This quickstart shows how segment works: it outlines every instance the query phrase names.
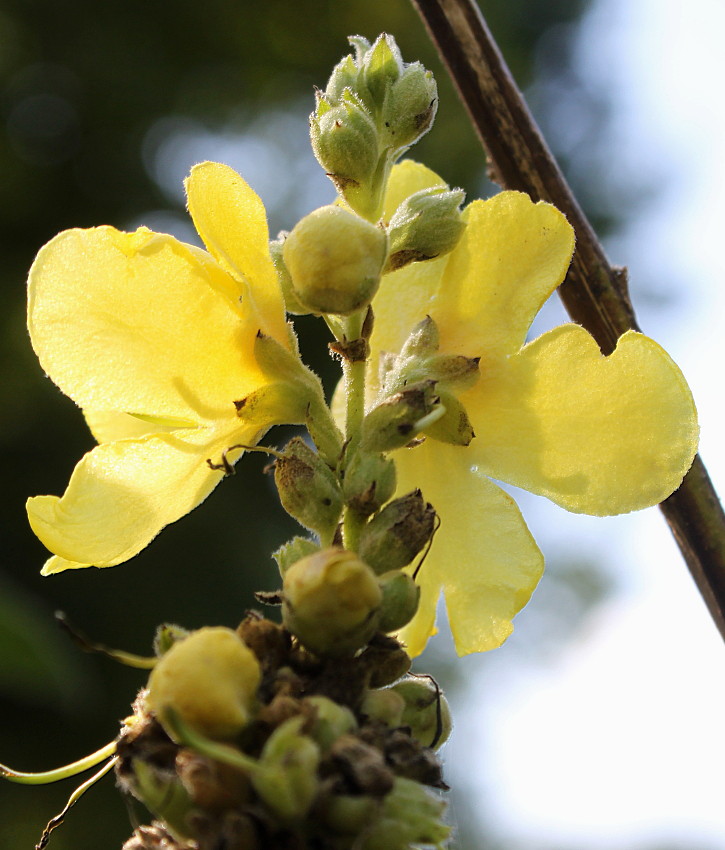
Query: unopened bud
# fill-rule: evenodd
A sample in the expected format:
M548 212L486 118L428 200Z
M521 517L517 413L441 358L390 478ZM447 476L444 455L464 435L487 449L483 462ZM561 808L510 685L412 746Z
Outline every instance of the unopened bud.
M378 609L382 600L382 592L374 572L355 554L340 548L332 547L306 557L289 568L283 578L283 621L287 629L299 639L304 646L321 656L334 657L350 655L367 643L376 630Z
M341 99L344 89L358 90L359 70L352 55L347 55L335 66L329 79L324 93L328 102L336 103Z
M259 663L253 653L233 630L223 627L206 627L191 633L184 639L177 642L161 657L151 673L148 684L147 705L166 729L165 714L170 710L192 729L212 739L232 739L251 721L261 676Z
M386 633L394 632L400 629L411 621L417 612L420 595L420 588L408 574L396 569L380 576L380 581L383 594L383 598L380 608L379 630Z
M401 725L403 712L405 708L405 700L393 690L388 688L377 690L369 690L366 694L360 708L360 712L368 717L381 721L390 727L397 727Z
M412 736L425 746L437 749L449 738L452 727L452 722L449 706L439 687L432 679L423 677L419 678L407 678L393 686L392 690L404 699L405 705L401 721L402 725L409 726Z
M336 477L324 460L299 437L295 437L286 446L281 456L274 463L274 475L282 506L292 516L308 529L324 534L328 532L336 526L342 510L342 495Z
M339 206L330 205L314 211L300 221L291 232L283 246L283 254L286 266L290 274L294 291L300 302L314 312L348 315L368 304L377 290L386 254L386 237L384 231Z
M361 448L369 452L385 452L406 446L424 429L442 415L444 411L439 409L437 396L434 390L434 381L421 381L389 396L369 412L363 422Z
M283 231L278 236L277 240L270 241L269 246L270 255L272 259L277 275L284 301L286 312L297 315L303 315L311 312L299 300L293 290L291 278L284 263L283 254L283 245L289 233Z
M304 818L310 808L319 788L317 770L320 760L320 750L313 740L300 732L304 718L294 717L277 727L265 744L257 767L251 773L252 785L267 806L284 822L293 822Z
M427 436L440 441L454 445L468 446L475 435L467 411L460 401L452 393L440 392L440 405L446 411L443 415L424 429Z
M395 491L396 483L396 474L394 462L380 453L374 453L357 450L346 466L343 484L343 494L347 505L360 516L370 516L389 500Z
M190 634L188 630L174 624L164 623L158 627L154 639L153 645L155 654L162 657L176 642L185 638Z
M461 190L447 190L442 187L432 187L414 193L401 204L391 219L388 230L389 244L389 257L385 271L393 271L411 262L428 260L448 253L456 246L465 227L460 216L460 206L466 194Z
M443 822L443 816L446 806L445 801L427 790L425 786L413 780L397 776L392 789L383 800L377 818L371 822L360 841L360 850L406 850L410 847L423 845L427 846L442 847L450 834L452 828Z
M417 61L406 66L401 76L391 87L383 115L390 146L398 149L412 145L430 129L435 118L438 103L437 86L432 72L428 71Z
M384 107L386 97L394 83L399 79L403 69L403 64L400 51L393 37L382 33L366 53L362 63L363 80L371 97L373 107L379 109Z
M392 570L398 570L408 565L430 540L434 532L436 513L433 507L424 501L420 489L398 498L384 507L362 530L358 550L362 558L380 575Z
M140 758L131 760L132 778L132 792L149 810L153 815L162 820L173 836L178 840L184 843L196 837L190 825L189 815L193 810L193 802L179 777L174 773L159 770Z
M310 734L325 753L341 735L350 733L357 729L357 722L354 715L350 709L324 696L312 696L304 699L303 704L313 708L315 715Z
M277 550L273 553L273 557L276 562L281 575L283 576L292 565L303 558L320 551L320 546L313 541L307 538L296 536L291 540L284 544Z

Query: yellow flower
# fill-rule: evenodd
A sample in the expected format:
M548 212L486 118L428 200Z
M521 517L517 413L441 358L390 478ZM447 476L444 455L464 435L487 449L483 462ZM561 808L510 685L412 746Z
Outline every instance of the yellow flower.
M205 163L195 167L186 183L189 211L209 253L145 228L126 234L108 226L60 233L40 251L30 272L28 323L33 346L44 369L57 385L81 407L99 444L77 464L63 498L42 495L28 500L28 516L34 532L54 554L44 565L43 574L87 566L112 566L133 557L162 529L199 505L223 477L223 471L210 468L207 458L218 464L224 451L235 444L255 444L272 424L301 420L285 381L276 381L258 355L263 344L300 369L303 381L315 382L300 362L287 325L278 280L269 254L267 221L261 200L235 172L222 164ZM242 454L238 448L229 456L232 463ZM238 407L254 393L253 403Z
M474 201L463 214L467 227L455 251L439 259L413 264L385 276L373 304L376 317L369 380L374 399L380 353L399 351L411 329L428 315L436 322L440 335L440 353L480 357L480 380L458 395L471 420L475 436L466 448L426 439L420 446L395 452L400 494L419 486L441 516L441 527L418 577L421 588L420 612L401 634L412 654L419 654L435 629L436 604L443 589L450 623L459 655L498 647L512 631L512 618L527 602L543 571L543 559L512 498L489 479L497 479L545 496L570 511L605 516L637 510L660 502L678 487L696 452L698 429L693 399L680 371L658 343L635 331L623 334L614 353L604 357L592 337L579 325L565 324L526 344L526 335L534 316L566 274L574 246L573 230L556 208L514 192L503 192L488 201ZM421 165L405 161L393 171L386 201L386 220L406 195L443 182Z

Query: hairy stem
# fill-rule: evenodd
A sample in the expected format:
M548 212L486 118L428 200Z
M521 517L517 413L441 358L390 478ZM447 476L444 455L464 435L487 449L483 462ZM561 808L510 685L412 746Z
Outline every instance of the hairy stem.
M412 0L452 77L489 158L492 177L504 188L527 192L534 200L547 200L564 213L576 232L577 245L570 269L558 292L570 316L592 334L605 354L612 352L620 335L629 329L639 330L627 290L626 269L611 266L592 227L582 211L545 142L474 0ZM660 506L721 635L725 638L725 516L702 460L697 456L681 487Z

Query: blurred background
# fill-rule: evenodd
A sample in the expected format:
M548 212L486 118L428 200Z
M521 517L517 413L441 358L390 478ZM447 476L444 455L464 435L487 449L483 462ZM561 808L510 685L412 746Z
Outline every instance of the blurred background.
M37 249L62 228L105 223L129 230L141 224L197 242L185 213L181 181L194 161L223 160L241 172L266 202L272 235L334 195L308 147L307 124L315 85L324 86L332 66L347 50L346 35L393 33L407 61L419 59L437 75L441 100L436 125L412 153L473 197L491 193L483 155L421 25L406 0L271 0L139 2L135 0L0 0L0 405L2 504L0 571L0 761L22 770L42 770L75 760L113 738L144 675L78 651L54 623L53 612L62 609L78 628L102 643L145 655L158 622L235 625L258 589L274 589L278 581L269 553L297 531L278 506L259 457L249 456L209 500L127 565L40 578L45 551L27 528L23 503L28 495L63 492L73 465L93 445L79 412L42 374L26 338L23 282ZM540 499L515 494L548 560L547 574L507 645L485 657L456 659L444 629L418 664L436 675L449 694L457 724L446 754L458 850L717 850L725 847L722 765L725 761L725 652L658 512L601 520L571 516ZM701 411L704 459L717 484L725 471L721 442L723 335L722 253L725 117L721 89L725 68L719 41L725 22L721 0L691 0L686 9L671 0L482 0L481 7L563 168L617 263L630 265L633 298L642 324L683 365ZM117 849L133 829L128 811L108 777L82 800L50 842L55 850ZM43 788L0 785L0 848L30 848L75 786L73 781ZM336 375L318 329L303 320L300 325L306 357L331 385ZM555 298L537 319L536 333L565 320Z

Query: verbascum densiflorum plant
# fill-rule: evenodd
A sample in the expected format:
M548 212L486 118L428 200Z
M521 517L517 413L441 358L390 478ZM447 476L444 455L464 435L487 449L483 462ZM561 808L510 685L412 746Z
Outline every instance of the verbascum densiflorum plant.
M503 643L542 575L543 559L515 503L494 479L543 495L570 511L608 516L654 505L677 489L697 450L697 420L691 394L677 366L653 340L629 331L607 357L583 328L569 323L526 341L537 310L564 279L574 248L573 230L556 208L511 191L463 207L464 195L421 164L397 160L432 124L437 105L435 81L419 63L405 64L390 35L373 43L354 37L355 52L337 65L310 118L313 151L337 190L337 201L312 212L271 243L260 198L229 167L211 162L194 167L187 182L188 208L207 251L143 229L127 234L109 227L63 232L42 249L29 275L29 326L33 345L48 376L81 407L99 445L81 460L63 497L37 496L27 503L31 526L52 553L45 574L87 566L114 566L136 555L162 528L199 505L248 449L269 453L281 504L306 530L274 553L283 586L257 599L281 607L281 625L249 611L236 629L161 627L149 659L113 652L115 658L152 671L116 741L75 764L39 776L0 768L8 779L30 783L62 778L102 764L97 776L114 768L122 790L144 803L156 820L135 831L125 850L404 850L447 843L441 767L436 752L451 731L450 713L438 683L408 671L432 634L441 590L459 654L493 649ZM342 363L342 379L329 408L319 381L301 360L295 334L285 315L319 315L332 331L331 352ZM279 423L305 425L308 431L281 448L260 444L269 428Z

